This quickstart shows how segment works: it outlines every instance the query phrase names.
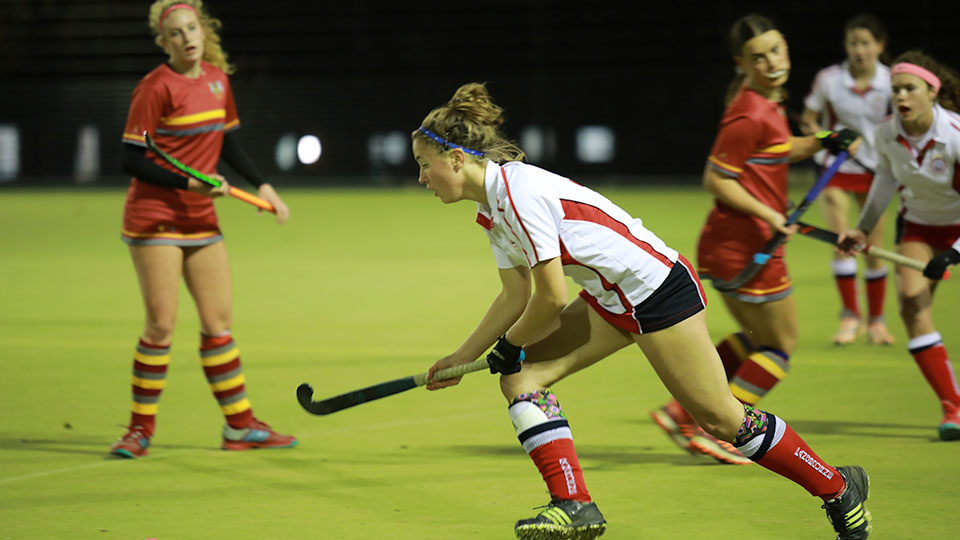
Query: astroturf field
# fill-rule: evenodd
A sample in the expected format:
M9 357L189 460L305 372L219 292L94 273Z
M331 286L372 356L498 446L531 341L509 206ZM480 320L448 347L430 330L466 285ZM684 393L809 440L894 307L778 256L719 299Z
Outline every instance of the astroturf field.
M142 307L134 272L119 230L124 188L99 191L0 191L0 539L508 539L515 519L532 516L549 499L538 473L518 444L495 378L483 372L469 376L457 387L433 393L418 389L325 417L310 416L298 406L294 391L301 382L312 382L318 398L425 370L438 358L453 351L477 323L499 289L495 265L471 202L445 206L421 189L282 191L294 217L282 227L235 199L217 201L233 268L235 333L247 376L247 389L257 416L301 440L297 449L230 453L219 450L221 417L199 367L197 317L185 289L151 456L133 461L106 459L106 452L129 418L131 355L142 326ZM839 307L829 269L830 247L797 237L787 247L801 321L800 342L790 376L760 404L783 418L830 464L862 464L870 474L875 539L948 539L960 535L960 444L936 441L939 405L907 352L890 279L887 316L898 343L888 348L830 345ZM829 539L834 535L817 498L759 466L730 466L680 452L647 417L669 397L637 347L631 347L554 387L572 425L588 487L610 524L605 539ZM699 189L599 189L693 260L696 236L711 202ZM960 282L942 284L934 314L947 346L959 358ZM716 293L708 288L710 333L718 340L736 329ZM817 207L807 219L823 224Z

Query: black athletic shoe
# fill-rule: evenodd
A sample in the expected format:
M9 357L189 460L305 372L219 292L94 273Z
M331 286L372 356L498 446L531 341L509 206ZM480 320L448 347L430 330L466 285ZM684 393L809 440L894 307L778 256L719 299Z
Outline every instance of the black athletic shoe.
M869 477L861 466L842 466L837 468L844 479L846 484L843 492L838 498L825 502L822 506L826 511L828 517L838 535L836 540L863 540L868 538L871 529L870 514L864 504L868 497L869 487Z
M516 537L521 540L591 540L602 535L606 528L606 521L594 502L584 503L573 500L553 499L547 507L534 517L518 521L515 526Z

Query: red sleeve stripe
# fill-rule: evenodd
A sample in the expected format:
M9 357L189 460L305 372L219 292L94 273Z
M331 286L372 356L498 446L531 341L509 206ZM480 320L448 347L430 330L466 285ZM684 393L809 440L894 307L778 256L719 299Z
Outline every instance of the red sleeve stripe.
M620 235L652 256L669 268L673 267L674 263L666 256L658 252L648 243L636 237L631 233L626 225L616 220L598 208L584 203L561 199L561 203L565 214L565 219L579 220L594 223L605 227Z
M491 231L494 227L492 219L488 217L483 214L478 212L476 219L476 222L486 229Z
M632 313L634 308L620 287L606 279L599 271L573 258L569 253L562 241L560 242L561 262L564 265L574 265L589 269L595 273L599 278L604 289L608 291L612 291L616 292L625 311Z
M518 222L523 230L524 233L527 237L529 242L533 249L535 261L531 261L531 267L537 262L539 262L539 258L536 249L535 245L520 217L519 213L513 201L505 171L502 167L501 172L506 189L509 201ZM526 253L525 248L524 251Z

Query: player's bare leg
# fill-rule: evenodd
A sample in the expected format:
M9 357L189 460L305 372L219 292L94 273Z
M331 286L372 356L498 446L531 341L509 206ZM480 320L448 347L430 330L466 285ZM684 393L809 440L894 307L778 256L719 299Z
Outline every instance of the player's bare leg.
M230 332L232 322L231 285L227 253L223 242L217 242L206 246L187 248L184 261L184 278L196 305L201 323L201 335L200 354L203 368L211 390L217 400L225 419L222 447L227 450L244 450L258 448L289 448L297 445L296 437L275 432L270 426L255 417L245 390L245 378L242 368L239 351Z
M870 256L866 256L866 267L864 275L867 297L867 339L869 344L886 345L892 345L895 340L887 327L884 312L887 284L888 266L883 260ZM882 215L867 239L871 246L882 246L884 239L885 225L886 219ZM866 194L857 193L855 197L861 209L862 209L866 199Z
M901 315L905 325L909 339L907 347L928 383L937 395L944 415L937 432L939 437L946 441L960 440L960 393L955 374L940 335L936 330L932 316L932 299L938 283L928 280L920 271L898 266L896 272L898 297ZM898 252L922 261L928 261L937 254L929 245L919 242L902 242L898 248Z
M856 466L835 468L823 462L803 440L781 419L771 413L742 404L730 393L720 360L707 332L705 314L701 312L669 328L647 334L633 336L668 389L704 429L716 438L732 443L746 456L758 464L799 484L810 493L823 499L825 508L835 529L844 538L865 538L869 523L869 514L863 505L868 495L868 480L862 468Z
M551 500L547 507L534 517L517 521L514 532L520 540L558 537L587 540L603 534L607 523L587 491L567 418L550 386L566 376L589 366L632 343L628 333L615 328L600 317L585 301L578 297L565 308L559 318L559 323L545 338L524 347L526 358L520 373L500 377L503 396L508 400L510 417L523 447L537 466L551 495Z
M853 343L865 330L859 303L859 296L857 288L857 259L835 252L831 265L832 272L841 301L841 305L839 327L833 338L833 343L837 345L847 345ZM828 230L839 232L848 230L849 197L846 191L838 187L828 186L822 193L820 199L824 217Z
M133 458L147 456L151 438L155 431L158 403L165 384L167 368L170 361L169 351L176 320L183 253L181 247L168 245L130 246L131 257L137 274L145 310L145 326L134 354L132 385L132 406L131 417L126 433L111 446L110 453L118 457Z

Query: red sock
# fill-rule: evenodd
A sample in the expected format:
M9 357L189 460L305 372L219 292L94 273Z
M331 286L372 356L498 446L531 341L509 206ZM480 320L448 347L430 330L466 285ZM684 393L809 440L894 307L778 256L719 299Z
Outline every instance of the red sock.
M152 436L155 430L155 421L159 399L165 384L167 370L170 360L170 345L158 345L150 344L140 339L134 355L132 382L132 406L130 426L141 426L146 436Z
M254 418L250 402L245 393L245 381L238 349L231 335L228 333L221 336L212 336L201 334L201 342L200 353L202 365L211 390L218 402L227 424L236 429L242 429L249 425Z
M947 412L947 403L954 408L960 405L960 390L946 350L942 343L937 338L937 342L933 345L925 347L910 348L911 353L924 376L937 395L943 405L944 411ZM914 340L920 338L913 338L911 344Z
M748 358L736 372L730 380L730 390L738 400L747 405L754 405L779 383L788 374L790 367L788 356L784 352L768 347L761 347L760 349L751 353Z
M839 259L831 262L837 288L840 295L845 316L855 317L859 318L861 314L858 299L856 278L857 264L855 259Z
M865 275L867 299L869 319L872 321L884 317L884 306L886 290L887 276L887 270L884 268L879 270L869 270L865 271Z
M715 346L721 359L728 381L730 380L744 362L745 362L752 351L752 347L749 341L743 333L736 333L728 336L722 341Z
M529 454L539 470L553 499L572 499L583 502L590 502L591 499L585 485L581 468L574 447L572 439L558 439L534 448Z
M842 476L835 468L825 463L785 421L768 412L746 406L743 423L735 440L735 446L746 456L760 465L797 483L813 495L828 500L835 498L841 494L845 486Z

